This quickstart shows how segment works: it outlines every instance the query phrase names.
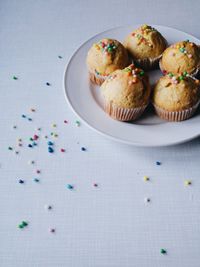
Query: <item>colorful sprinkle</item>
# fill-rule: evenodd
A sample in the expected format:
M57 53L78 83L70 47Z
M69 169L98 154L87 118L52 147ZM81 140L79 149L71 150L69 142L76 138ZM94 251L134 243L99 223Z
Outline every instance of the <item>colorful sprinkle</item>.
M40 181L38 178L34 178L33 181L37 183Z
M65 149L61 148L60 150L61 152L65 152Z
M161 254L166 254L167 253L166 249L161 248L160 251Z
M13 129L17 129L17 126L15 125L12 126Z
M29 121L32 121L32 118L28 118Z
M12 80L18 80L18 77L16 76L11 77L14 79Z
M98 187L98 184L96 183L93 184L94 187Z
M48 148L48 152L51 153L55 152L54 151L53 148L49 146Z
M48 86L52 85L48 82L46 82L46 85Z
M58 55L58 58L61 59L62 59L62 56Z
M26 115L22 114L21 118L22 116L22 118L26 118Z
M54 143L50 141L49 140L47 144L50 146L53 146L54 144Z
M147 176L144 176L143 179L145 181L149 181L151 179Z
M42 173L40 172L42 171L37 169L36 172L38 174Z
M25 183L23 182L25 181L21 179L20 178L18 182L21 184Z
M145 204L146 203L150 202L150 198L146 197L144 199Z
M160 161L156 161L156 165L160 166L162 163Z
M47 205L44 206L46 210L52 210L52 206L50 205L45 204Z
M56 124L52 124L52 128L53 126L54 128L58 126Z
M13 150L13 148L9 146L8 149L9 150Z
M80 121L76 120L78 121L75 122L77 127L81 126L80 125Z
M85 147L81 147L81 151L86 151L86 148Z
M66 120L64 120L64 123L67 124L69 122Z
M35 112L36 110L33 108L30 109L31 112Z
M70 184L67 184L67 188L71 190L75 189L74 188L74 186Z
M184 183L185 186L188 186L192 184L192 181L190 180L185 180Z
M55 231L55 228L49 228L49 232L54 233L55 233L56 229Z

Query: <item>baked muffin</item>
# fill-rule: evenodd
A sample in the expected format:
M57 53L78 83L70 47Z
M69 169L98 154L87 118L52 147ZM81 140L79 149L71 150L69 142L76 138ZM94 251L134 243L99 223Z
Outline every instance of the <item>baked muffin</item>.
M200 102L200 81L189 76L185 73L181 76L176 76L170 73L159 79L154 89L153 94L153 98L152 100L157 114L163 119L171 121L180 121L185 120L189 118L194 114L197 109Z
M188 41L184 41L176 43L167 48L164 52L160 61L160 67L163 73L165 74L171 72L175 74L179 74L179 75L185 71L189 74L193 76L197 76L199 72L200 68L200 51L199 47L195 44L186 40Z
M125 40L124 45L130 54L133 58L134 62L136 63L142 68L147 70L152 69L158 66L158 62L163 52L166 48L167 47L167 43L164 37L154 28L145 24L139 28L129 34Z
M126 50L122 44L116 40L112 39L103 39L97 43L93 44L93 45L90 49L87 55L87 64L91 81L99 85L101 85L107 77L110 74L114 71L118 69L122 69L128 65L129 63L128 54Z
M137 119L144 111L147 106L149 102L150 92L150 88L149 81L148 77L142 69L136 68L132 63L131 65L122 70L117 70L112 73L104 82L100 87L101 91L104 101L104 108L105 112L109 114L113 118L117 120L124 121L129 121Z

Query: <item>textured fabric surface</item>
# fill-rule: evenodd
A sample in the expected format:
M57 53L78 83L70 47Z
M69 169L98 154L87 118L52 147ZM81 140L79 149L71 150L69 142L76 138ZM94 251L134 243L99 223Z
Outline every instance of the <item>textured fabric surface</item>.
M121 25L143 23L167 25L180 29L200 37L199 18L199 1L117 1L79 1L57 0L41 1L34 0L7 1L0 2L0 94L1 129L0 159L0 267L159 267L200 267L200 261L200 190L199 163L200 143L198 139L186 144L167 148L149 149L131 147L110 141L97 134L83 124L78 128L75 123L76 118L66 104L63 94L62 82L64 69L74 50L91 36L106 29ZM27 149L28 139L34 132L36 127L42 127L41 136L55 130L59 135L56 141L54 154L48 154L46 142L43 137L37 148ZM24 139L24 147L20 149L20 154L16 155L6 147L16 145L16 137ZM32 182L36 168L41 169L41 183ZM23 220L27 220L30 225L25 229L21 230L16 227ZM21 118L21 114L27 114L34 118L32 122ZM184 179L192 179L192 185L184 187ZM53 205L52 211L45 211L44 204ZM74 190L70 191L66 187L67 183L75 185ZM142 179L144 175L150 176L150 181L145 183ZM55 235L47 231L50 227L56 227ZM167 249L167 255L160 255L160 248ZM25 179L25 184L18 184L18 178ZM59 153L60 147L65 147L66 153ZM150 197L150 203L144 203L144 197ZM87 152L80 151L81 146L87 147ZM55 123L59 126L52 130L51 123ZM28 164L28 160L35 160L35 165ZM37 108L35 113L30 112L31 107ZM155 161L161 161L163 165L157 166ZM12 80L13 75L17 76L19 80ZM98 183L98 188L93 187L93 183ZM68 124L63 123L64 119L69 120ZM48 81L52 86L45 86ZM18 129L11 129L16 124ZM59 60L58 55L64 56Z

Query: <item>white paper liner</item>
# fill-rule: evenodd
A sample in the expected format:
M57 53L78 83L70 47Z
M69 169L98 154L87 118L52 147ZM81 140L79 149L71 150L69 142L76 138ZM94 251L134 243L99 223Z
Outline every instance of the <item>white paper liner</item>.
M108 76L103 76L95 74L96 73L89 72L89 77L91 81L92 82L100 86L105 80L107 77Z
M159 117L165 120L177 122L177 121L181 121L186 120L192 117L196 111L199 105L200 101L198 101L193 107L180 111L167 111L159 107L154 104L153 103L156 112Z
M116 105L111 102L104 101L104 107L103 107L106 113L112 117L114 119L121 121L130 121L135 120L141 116L147 106L148 105L145 105L141 107L129 109L117 107Z

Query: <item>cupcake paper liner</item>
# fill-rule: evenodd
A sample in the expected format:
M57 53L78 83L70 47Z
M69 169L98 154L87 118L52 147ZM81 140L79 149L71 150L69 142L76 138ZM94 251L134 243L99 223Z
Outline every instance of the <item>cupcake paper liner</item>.
M105 81L106 77L94 74L94 73L89 72L89 77L92 83L99 85L99 86Z
M154 104L153 103L156 112L158 116L162 119L170 121L172 121L176 122L186 120L192 117L196 111L199 105L200 101L198 101L193 107L180 111L168 111L163 109L159 107Z
M114 119L116 120L123 121L130 121L135 120L141 116L147 106L147 105L141 107L129 109L127 108L122 108L118 107L111 102L106 102L105 100L104 105L104 107L103 107L106 113Z
M140 59L134 59L132 60L142 68L145 70L150 70L157 69L159 65L159 60L161 59L162 55L159 56L153 59L148 58Z

